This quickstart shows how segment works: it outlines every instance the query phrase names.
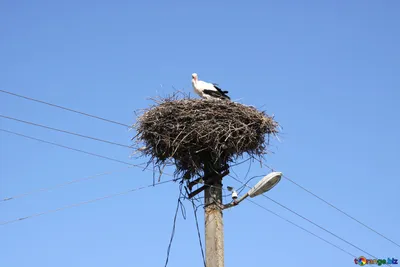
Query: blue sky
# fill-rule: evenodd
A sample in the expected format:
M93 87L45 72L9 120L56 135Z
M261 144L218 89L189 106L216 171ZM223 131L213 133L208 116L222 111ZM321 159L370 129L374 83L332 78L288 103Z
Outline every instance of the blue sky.
M237 101L262 108L275 117L283 127L282 141L274 141L267 163L300 184L398 243L400 239L398 158L400 129L398 125L399 106L400 36L399 1L199 1L3 1L0 6L0 89L13 92L129 124L135 122L134 111L149 105L148 97L172 92L174 87L191 93L190 74L197 71L200 79L219 83ZM155 187L6 225L0 226L0 266L164 266L178 192L178 184L166 184ZM115 170L119 172L60 188L0 203L0 221L7 221L153 183L151 173L87 155L0 132L0 198L4 198L100 173ZM224 213L226 266L322 266L354 266L352 257L248 202ZM400 257L400 248L334 210L284 179L267 195L379 258ZM0 114L129 145L133 133L123 127L0 93ZM131 150L1 119L1 128L133 163L145 162L128 158ZM176 233L168 266L203 266L191 204L186 202L187 219L178 216ZM363 253L260 196L254 201L358 256ZM249 176L267 174L269 170L254 164ZM244 182L248 166L244 164L234 170ZM225 178L224 185L239 186L232 178ZM199 210L200 229L203 236L203 214Z

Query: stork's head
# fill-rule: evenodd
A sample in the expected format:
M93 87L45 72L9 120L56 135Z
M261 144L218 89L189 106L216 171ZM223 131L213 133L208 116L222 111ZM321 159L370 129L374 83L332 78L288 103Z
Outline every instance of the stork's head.
M197 73L193 73L192 75L192 79L196 81L197 81L198 77Z

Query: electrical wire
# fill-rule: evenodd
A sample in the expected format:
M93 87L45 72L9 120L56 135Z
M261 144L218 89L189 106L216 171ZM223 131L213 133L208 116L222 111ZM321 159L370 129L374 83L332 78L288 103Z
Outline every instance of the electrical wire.
M252 180L256 178L262 177L266 175L256 175L258 176L254 176L247 180L246 183L245 183L239 188L237 190L238 195L242 194L241 193L246 187L250 182Z
M0 88L0 92L28 100L44 104L54 107L58 108L72 112L93 118L111 123L129 128L132 128L129 125L112 120L107 119L97 116L82 112L68 108L58 105L47 102L40 100L35 99L25 96L14 93L5 90L1 90Z
M351 219L368 229L378 235L397 246L398 247L400 247L400 245L391 239L380 233L357 219L351 215L342 210L331 203L325 200L309 190L294 181L285 175L282 175L285 179L292 183L301 189L313 196L339 212ZM267 165L263 163L262 164L266 167L268 168L272 171L274 171L274 169Z
M12 134L29 139L53 145L59 147L78 152L97 157L105 159L116 162L135 167L142 168L142 166L141 166L124 161L108 157L78 149L72 148L67 146L52 142L46 141L45 140L29 136L11 131L10 131L0 128L0 131ZM173 176L173 175L166 173L162 173L168 176ZM147 170L146 167L145 170Z
M91 203L106 199L112 198L118 196L124 195L133 192L141 190L163 184L171 182L176 181L175 179L165 181L161 182L154 185L152 184L145 186L140 187L118 193L108 195L98 198L86 201L73 204L69 205L59 208L43 212L30 215L25 217L21 217L17 219L1 222L0 225L5 225L32 218L41 216L47 214L53 213L67 209L80 206Z
M252 159L252 157L248 157L248 158L240 162L233 164L229 166L231 168L242 164Z
M259 204L249 199L250 202L267 211L278 217L283 220L284 220L306 232L316 237L334 247L351 256L355 258L356 256L338 246L327 240L321 237L299 225L289 220L278 214Z
M10 131L2 129L0 131L1 131L17 135L23 137L42 142L50 144L72 150L83 153L102 158L132 166L133 167L137 167L141 168L141 166L118 160L96 154L77 149L72 148L62 145L35 138ZM264 195L262 195L277 204L311 223L341 240L367 254L373 257L374 256L345 240L326 229L320 226L308 219L278 202ZM23 194L3 199L2 202L28 195L33 193L33 192L29 192ZM308 192L317 197L328 204L330 204L317 196L313 193L299 185L293 181L286 177L287 179ZM77 180L63 184L57 185L52 188L58 187L65 186L65 185L77 182ZM34 192L43 191L51 189L51 188L43 188L45 189L41 189L34 191ZM78 180L85 180L93 178L94 176L85 178ZM236 180L243 184L242 182L235 178L236 177L230 176ZM397 245L396 243L387 238L386 239ZM340 211L339 209L332 205L330 205ZM95 175L94 177L99 176L99 175ZM101 176L105 174L100 174ZM250 187L245 184L245 186ZM372 229L372 231L377 232ZM169 174L163 173L167 175Z
M58 105L44 101L32 98L14 93L4 90L0 89L0 92L28 100L44 104L79 114L90 117L100 120L119 125L130 128L132 126L112 120L107 119L97 116ZM298 187L312 195L321 201L335 209L344 215L355 221L366 228L387 240L399 247L400 245L394 241L370 227L344 211L340 209L331 203L325 200L314 193L295 182L286 176L284 175L282 176L291 182ZM37 124L24 121L13 118L0 115L1 117L11 119L25 123L57 131L75 135L107 143L130 148L132 147L128 146L108 141L95 138L61 130L42 125ZM79 150L70 148L60 145L42 140L11 132L6 130L0 129L2 131L18 135L35 140L51 144L70 149L95 156L126 164L132 165L132 164L110 158ZM264 165L272 170L274 170L268 166L264 164Z
M203 261L204 265L204 267L206 267L206 264L204 252L202 243L201 238L199 227L197 215L197 208L195 204L193 198L191 201L192 203L194 214L196 225L196 226L198 237L200 247Z
M53 189L64 187L72 184L88 180L100 177L101 176L109 175L118 172L134 167L135 166L129 166L126 168L122 168L117 170L105 172L81 178L62 183L47 187L34 190L16 195L2 199L0 202L4 202L28 196L37 193L42 192L49 191Z
M182 190L182 184L181 182L179 191L180 190L175 213L173 221L173 225L170 239L169 244L167 250L167 254L165 263L165 267L167 267L168 263L173 240L175 233L177 216L178 214L179 207L181 207L182 214L184 214L182 209L183 205L181 200L183 195ZM183 215L184 219L186 219L186 215Z
M0 117L3 118L19 122L47 129L72 135L89 139L97 141L114 145L118 146L132 149L132 147L127 145L121 144L114 142L89 136L76 133L64 130L51 127L48 126L35 123L11 117L2 115L0 113Z
M261 194L262 196L266 198L285 209L296 215L301 218L305 220L324 231L330 234L351 246L374 258L376 258L376 257L364 250L348 241L337 235L328 230L300 214L282 204L263 194ZM242 184L244 183L232 176L229 176L238 182ZM252 187L248 186L246 187L250 188Z

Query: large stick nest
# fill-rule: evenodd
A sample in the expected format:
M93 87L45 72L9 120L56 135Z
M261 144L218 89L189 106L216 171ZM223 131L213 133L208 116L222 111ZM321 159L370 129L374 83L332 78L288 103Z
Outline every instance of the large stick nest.
M204 168L211 163L213 167L222 169L246 154L252 157L260 158L267 153L267 147L269 143L269 135L278 133L278 123L271 117L253 107L225 100L214 100L192 99L185 95L180 99L177 94L163 98L153 99L155 103L140 115L134 127L137 131L136 140L137 144L142 147L140 150L144 155L152 157L149 161L160 167L173 163L176 167L175 175L183 175L184 178L189 179L204 174Z

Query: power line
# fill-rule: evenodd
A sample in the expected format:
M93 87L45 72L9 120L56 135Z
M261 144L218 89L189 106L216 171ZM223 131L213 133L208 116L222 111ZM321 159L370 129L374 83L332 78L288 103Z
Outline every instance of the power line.
M176 223L179 207L181 205L181 201L179 197L178 199L176 209L173 221L173 225L171 235L169 244L167 250L167 254L165 263L165 267L167 267L169 259L170 252L172 245L173 240L175 233Z
M330 234L351 246L374 258L376 258L376 257L357 246L339 236L335 234L307 218L291 209L282 204L263 194L261 195L266 198L285 209L296 215L301 218L305 220L324 231ZM230 177L242 184L244 183L230 175ZM251 187L247 185L248 188L252 188Z
M365 224L349 214L337 207L331 203L325 200L309 190L297 183L288 177L284 175L281 176L283 177L295 185L308 193L323 202L341 213L351 219L368 229L373 232L387 240L397 246L400 247L400 245L394 241L382 234ZM274 171L274 169L267 165L263 163L261 163L272 171Z
M280 218L281 219L286 221L295 226L312 235L327 243L332 246L353 257L356 258L356 256L338 246L327 240L304 228L293 222L276 213L253 201L249 199L250 202L267 211Z
M125 168L124 168L116 170L107 172L106 172L77 179L47 187L34 190L16 195L2 199L0 202L4 202L12 200L19 198L26 197L26 196L41 192L49 191L56 188L60 188L66 186L76 183L96 178L101 176L108 175L125 170L127 169ZM127 168L131 168L134 166L129 166Z
M170 239L169 244L167 250L167 254L165 263L165 267L167 267L169 259L170 252L175 233L177 216L178 214L179 207L181 207L181 211L184 219L186 219L186 213L181 199L186 197L182 194L182 189L183 185L184 184L180 183L179 192L179 197L178 197L176 209L173 221L173 225Z
M35 217L38 217L47 214L52 213L71 208L76 207L90 203L91 203L106 199L127 194L133 192L141 190L158 185L159 185L175 181L174 179L170 179L172 180L165 181L158 183L140 187L114 194L107 195L102 197L82 202L69 205L59 208L51 210L46 211L41 213L34 214L16 219L0 223L0 225L4 225L9 224L28 219Z
M201 251L203 261L204 265L204 267L206 267L205 257L202 242L200 232L198 221L197 214L197 208L195 204L193 199L191 199L192 204L194 213L195 220L197 232L199 243Z
M110 144L118 146L132 149L132 147L127 145L121 144L114 142L101 139L76 133L64 130L51 127L44 125L39 124L27 121L26 121L11 117L2 115L0 113L0 117L3 118L19 122L35 126L43 128L48 129L59 132L66 133L72 135L81 137Z
M33 137L7 130L3 129L0 128L0 131L12 134L29 139L53 145L59 147L78 152L97 157L105 159L116 162L135 167L142 168L140 165L132 164L128 162L123 161L108 157L93 153L78 149L73 148L63 145L52 142L47 141ZM172 176L171 174L165 173L161 173L168 176Z
M49 144L67 149L82 153L98 157L112 161L118 162L124 164L132 166L134 166L133 164L123 161L111 158L97 154L85 151L78 149L73 148L59 144L47 141L29 136L11 131L5 130L0 128L0 132L1 131L9 133L26 138L37 141Z
M94 118L100 120L130 128L132 126L122 123L112 120L107 119L97 116L82 112L68 108L54 104L40 100L35 99L25 96L14 93L0 89L0 92L28 100L44 104L54 107L55 107L72 112L86 116Z

